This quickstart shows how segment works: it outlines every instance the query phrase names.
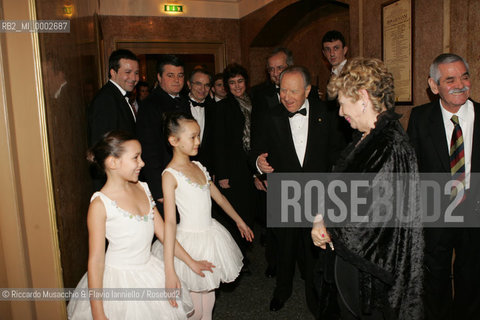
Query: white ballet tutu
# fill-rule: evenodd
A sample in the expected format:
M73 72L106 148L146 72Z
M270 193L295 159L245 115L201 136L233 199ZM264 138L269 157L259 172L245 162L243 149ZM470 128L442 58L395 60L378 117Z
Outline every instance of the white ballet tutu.
M185 282L189 290L196 292L208 291L218 288L221 282L233 282L238 276L243 265L243 255L229 232L219 223L214 218L210 227L201 231L193 230L184 230L181 228L177 228L177 240L194 260L206 260L214 264L213 272L205 271L205 277L202 277L195 273L182 261L176 258L174 260L175 269L178 276L181 280ZM152 247L152 254L163 259L163 246L157 239Z

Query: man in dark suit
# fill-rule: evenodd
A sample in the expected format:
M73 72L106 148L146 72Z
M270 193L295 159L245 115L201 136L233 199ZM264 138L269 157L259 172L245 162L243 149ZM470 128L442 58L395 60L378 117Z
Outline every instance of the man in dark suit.
M317 99L307 99L311 89L309 71L302 67L289 67L283 71L280 77L280 97L282 104L265 113L260 120L250 156L253 163L261 173L282 172L329 172L344 145L341 134L337 131L337 125L338 115L328 111L324 103ZM310 236L310 229L286 227L273 229L278 242L276 287L270 305L270 310L276 311L282 308L286 300L290 297L292 290L292 283L297 257L305 279L307 305L313 314L317 313L318 304L313 282L313 271L316 250L313 246Z
M179 95L184 85L184 66L182 61L177 57L173 55L163 55L160 59L157 65L157 79L159 84L145 100L141 102L137 118L136 129L137 135L142 146L142 155L145 165L142 171L143 177L148 184L153 197L156 201L161 202L163 197L162 188L162 173L172 156L171 148L168 147L166 138L163 133L163 113L175 111L190 113L188 100ZM158 205L160 211L164 206Z
M226 98L227 94L224 83L223 77L223 73L218 73L213 77L213 81L211 89L212 93L212 97L216 103L223 99Z
M92 146L106 133L112 130L122 130L135 133L135 117L131 107L128 102L127 93L132 91L135 87L139 79L139 67L138 58L129 50L120 49L111 53L109 60L109 81L103 86L94 99L90 107L89 118L89 145Z
M429 86L432 92L439 95L439 100L414 108L409 119L408 134L416 150L420 172L443 173L455 174L455 165L451 169L452 158L457 147L450 144L458 140L451 135L459 131L463 138L463 167L460 167L465 176L466 199L455 209L454 214L465 216L468 220L474 214L470 209L471 199L476 196L471 187L475 185L475 180L470 180L469 173L480 172L480 105L468 99L471 85L468 65L464 59L454 54L442 54L435 59L430 68ZM425 228L425 319L480 319L480 258L480 232L478 228L453 228L447 225L446 228ZM452 289L452 281L451 277L453 252L455 252L453 271L454 293Z
M339 75L346 63L347 62L346 55L348 48L346 44L344 36L338 31L334 30L330 30L323 36L322 41L322 51L325 57L328 61L331 66L331 75Z
M280 83L280 74L289 66L293 65L293 59L292 52L286 48L280 47L274 49L267 58L266 70L270 78L265 82L252 88L251 92L252 100L252 119L251 132L253 141L257 132L258 121L263 118L262 114L267 113L272 109L278 106L280 103L279 87ZM265 232L262 236L265 240L265 255L267 262L267 267L265 271L265 276L271 278L276 276L276 265L278 245L275 236L270 228L267 228ZM259 214L261 224L266 226L266 188L264 184L265 175L259 175L253 179L257 190L258 202L257 207Z
M95 97L91 104L88 114L88 143L90 147L99 141L105 133L114 130L123 130L131 133L135 133L135 115L133 110L128 101L127 93L132 91L135 87L139 79L139 67L138 58L129 50L120 49L111 53L109 60L109 80L101 89ZM93 185L95 190L100 190L105 182L105 178L103 174L93 169L92 173L93 179Z
M279 93L280 75L287 67L293 65L293 59L292 52L286 48L280 47L273 50L267 58L266 70L270 78L265 82L252 88L251 93L252 99L252 103L255 107L255 112L263 112L276 106L280 103ZM252 115L253 118L256 115Z
M262 114L269 113L271 109L276 108L280 103L280 74L288 67L294 64L292 52L288 49L283 47L278 47L273 50L267 58L266 69L269 79L265 82L252 88L251 92L252 100L252 138L254 141L257 131L258 121L263 118ZM269 228L266 232L266 252L267 268L265 271L265 277L274 277L276 273L276 254L278 246L274 236ZM258 207L260 215L265 215L266 199L266 189L263 181L265 176L259 176L254 179L255 186L260 192L258 193L259 201ZM312 88L308 97L310 100L315 99L319 99L316 88Z
M204 69L198 68L192 71L187 84L190 91L188 96L190 107L190 111L192 115L198 123L200 127L200 139L201 143L198 154L192 160L197 160L205 166L211 175L214 175L213 164L213 158L212 160L214 146L213 142L215 119L215 101L208 96L212 81L212 77L210 73Z
M336 30L331 30L326 32L322 39L322 51L324 56L327 60L331 67L331 76L335 75L338 76L347 62L346 55L348 51L348 47L346 45L345 39L342 33ZM350 126L347 121L339 121L339 127L344 136L345 140L349 143L352 139L352 135L354 134L354 130ZM318 92L321 97L325 96L328 107L338 111L339 107L336 97L329 97L327 92ZM326 87L322 90L326 91Z

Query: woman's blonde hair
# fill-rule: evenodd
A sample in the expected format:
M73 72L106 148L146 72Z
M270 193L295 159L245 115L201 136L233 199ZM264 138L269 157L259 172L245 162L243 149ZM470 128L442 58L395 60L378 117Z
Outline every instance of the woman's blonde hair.
M365 89L369 94L374 110L380 113L386 109L390 109L394 107L395 102L394 85L393 75L387 69L384 63L378 59L357 57L348 61L338 76L332 76L327 88L329 97L336 97L339 92L355 101L360 100L360 90Z

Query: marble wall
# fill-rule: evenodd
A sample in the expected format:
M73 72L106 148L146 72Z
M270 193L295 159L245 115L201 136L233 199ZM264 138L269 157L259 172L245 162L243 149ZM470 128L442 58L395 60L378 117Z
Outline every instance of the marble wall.
M86 224L86 219L91 191L91 185L86 158L87 142L87 130L86 109L94 93L99 89L97 44L95 40L95 1L70 1L74 11L72 17L65 17L63 9L66 1L36 0L37 19L70 19L70 33L43 33L39 34L47 125L54 196L64 287L74 287L87 269L88 247L88 234Z
M145 41L198 42L216 42L225 44L225 59L227 64L233 62L240 62L241 58L240 43L240 34L239 21L235 19L212 19L192 18L170 17L154 17L102 16L100 20L101 22L102 35L104 40L104 59L108 62L108 57L115 48L116 41L132 40L140 42Z

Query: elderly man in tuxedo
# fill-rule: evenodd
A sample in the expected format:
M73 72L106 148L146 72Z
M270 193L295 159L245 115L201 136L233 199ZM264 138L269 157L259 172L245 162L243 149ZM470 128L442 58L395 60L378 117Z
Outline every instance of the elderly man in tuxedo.
M471 189L478 189L478 183L469 177L471 173L480 171L480 104L469 99L471 84L468 63L461 57L454 54L441 54L432 62L428 83L432 92L440 97L437 101L413 108L408 127L408 133L417 153L419 171L437 173L444 172L454 176L461 173L465 178L465 200L454 211L453 215L461 215L471 221L475 214L472 209L477 199L478 192ZM447 227L445 228L425 228L425 319L480 319L480 229L473 227ZM453 289L452 286L452 256L455 252L453 267Z
M337 130L338 115L328 111L324 103L318 99L307 99L311 89L309 72L306 68L291 66L284 70L280 77L280 104L264 113L259 121L256 135L252 142L251 160L260 173L283 172L329 172L344 145L341 134ZM315 262L316 251L310 239L310 231L305 228L295 228L287 226L273 229L278 242L276 286L270 305L270 311L280 310L292 293L292 284L297 258L303 272L307 303L310 310L313 314L317 314L318 304L313 282L313 269Z
M208 71L202 68L197 68L192 71L188 80L186 81L190 92L189 92L188 96L190 107L190 111L192 115L198 123L200 127L200 139L201 143L198 155L193 158L202 163L208 170L211 175L214 175L213 160L213 144L215 124L215 101L208 96L212 85L212 76Z
M146 99L140 102L140 106L137 118L136 130L139 140L142 145L142 157L145 163L145 166L142 171L143 177L148 184L151 191L152 195L156 201L161 202L163 197L162 188L162 173L172 156L172 152L168 145L163 133L163 128L162 117L164 113L175 111L190 113L190 106L188 100L179 95L184 86L184 67L183 63L177 56L171 55L163 55L159 60L157 64L157 78L159 85L150 94ZM160 205L158 209L162 211L163 206Z

